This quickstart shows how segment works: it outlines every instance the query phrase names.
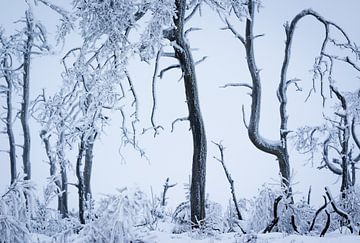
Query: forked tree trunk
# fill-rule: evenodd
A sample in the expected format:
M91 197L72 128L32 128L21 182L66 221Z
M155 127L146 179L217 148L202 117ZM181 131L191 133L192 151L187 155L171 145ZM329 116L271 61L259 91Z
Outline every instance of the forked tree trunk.
M184 19L186 8L186 0L176 0L175 3L176 4L177 16L174 20L175 26L175 39L177 46L174 48L176 57L179 61L183 74L185 87L186 99L188 107L190 124L193 140L193 150L192 173L190 193L191 215L191 221L194 227L199 227L199 225L205 218L205 190L206 168L207 145L204 124L201 113L199 101L197 84L194 60L191 54L190 48L184 36Z
M257 67L255 62L254 47L254 38L253 29L254 23L255 1L249 0L248 4L248 8L251 18L246 20L246 25L244 45L245 45L248 68L250 72L252 80L252 96L250 122L249 121L248 134L250 139L257 148L262 151L276 156L278 161L280 171L282 178L282 185L286 193L290 195L291 193L291 189L289 184L290 176L290 167L286 141L286 134L283 134L283 130L280 131L281 141L270 141L265 139L260 135L259 128L261 105L261 94L262 90L261 85L260 71ZM282 129L286 128L287 117L282 115L281 116L281 127ZM283 104L281 102L281 110L285 109L286 101L284 96ZM287 91L279 87L279 91Z

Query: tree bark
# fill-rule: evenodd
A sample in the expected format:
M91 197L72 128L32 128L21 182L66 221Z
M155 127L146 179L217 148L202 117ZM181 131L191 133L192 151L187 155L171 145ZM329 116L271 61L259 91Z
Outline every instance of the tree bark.
M60 168L61 182L61 198L60 202L59 207L60 212L63 218L68 217L68 182L67 177L66 162L64 152L64 133L60 132L59 142L57 147L58 151L59 164Z
M80 142L78 154L76 164L76 174L78 181L78 186L77 184L78 192L79 212L79 220L81 224L85 224L85 219L84 214L85 208L84 210L85 205L84 198L85 200L84 193L84 184L83 175L81 172L82 160L85 148L85 145L84 136L81 137L81 142Z
M175 26L175 40L178 47L174 47L176 57L179 61L183 73L184 79L186 98L189 114L189 118L193 141L193 152L192 173L190 193L191 215L191 221L194 228L199 227L199 225L205 218L205 191L206 169L207 144L204 124L200 108L198 91L194 61L187 41L184 36L184 19L186 8L186 0L177 0L175 1L177 12L177 16L174 20Z
M85 159L83 175L84 188L84 192L85 200L87 201L91 200L91 195L92 197L91 190L91 178L93 159L93 150L96 134L92 135L87 139L85 147Z
M17 174L16 159L16 146L15 139L13 131L13 109L12 105L13 85L12 80L10 76L11 74L7 71L5 71L5 78L7 85L8 90L7 91L7 98L6 96L7 103L7 107L6 126L9 144L9 148L10 168L10 172L11 178L10 183L12 184L16 178ZM5 69L6 67L7 69L7 59L5 57L3 65Z
M29 101L30 87L30 74L31 52L33 44L33 19L31 11L26 11L27 40L26 41L25 48L23 56L23 72L22 95L21 112L20 117L22 126L24 143L23 141L23 167L25 175L25 180L30 180L31 178L30 150L31 142L30 138L29 117L29 107L30 99Z

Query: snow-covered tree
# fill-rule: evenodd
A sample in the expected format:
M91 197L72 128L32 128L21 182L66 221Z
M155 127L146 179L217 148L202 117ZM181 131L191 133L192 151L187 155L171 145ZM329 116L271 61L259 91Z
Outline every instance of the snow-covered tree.
M325 18L317 12L311 9L306 9L295 15L290 22L285 23L284 27L286 36L284 51L284 56L280 71L280 77L277 95L279 102L280 127L279 132L279 139L274 142L263 137L259 131L259 124L261 115L262 80L260 70L256 65L255 46L255 39L263 35L257 35L253 32L256 21L256 11L261 5L261 1L253 0L241 0L239 1L226 1L226 5L228 12L241 22L244 18L245 24L245 33L241 34L233 26L227 14L223 14L227 29L238 39L245 49L246 55L247 65L251 78L252 84L242 83L228 84L224 86L242 86L251 89L251 111L249 123L247 126L248 134L251 141L259 150L276 156L279 166L280 173L282 177L282 184L290 196L292 188L289 188L290 176L290 165L288 145L288 136L290 131L288 127L288 116L287 109L288 99L287 92L290 85L294 84L297 88L299 79L288 77L288 71L291 58L292 44L294 40L294 33L300 21L307 17L312 17L318 23L324 27L324 38L320 47L319 55L316 59L314 65L314 77L313 82L317 81L321 81L321 94L325 100L324 88L327 74L330 81L328 85L332 85L334 81L331 77L335 62L337 61L346 63L357 70L359 70L353 58L357 59L358 51L356 46L350 39L343 29L330 20ZM331 47L335 47L350 52L349 56L341 57L331 53ZM341 34L340 39L345 41L342 42L335 39L335 30Z

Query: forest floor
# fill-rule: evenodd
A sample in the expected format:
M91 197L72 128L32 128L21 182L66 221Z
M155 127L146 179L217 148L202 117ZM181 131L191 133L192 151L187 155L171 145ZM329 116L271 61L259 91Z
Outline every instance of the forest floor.
M189 242L198 243L241 243L245 242L250 243L360 243L360 236L347 234L343 234L336 232L329 233L324 237L304 235L295 235L293 234L289 235L282 233L254 234L227 233L208 236L200 235L195 232L190 232L179 234L172 234L167 232L155 231L149 231L142 238L142 239L134 242L141 243L185 243ZM33 234L32 236L33 242L42 243L47 243L54 242L53 238L38 234ZM76 239L76 235L72 237L72 242L81 242Z

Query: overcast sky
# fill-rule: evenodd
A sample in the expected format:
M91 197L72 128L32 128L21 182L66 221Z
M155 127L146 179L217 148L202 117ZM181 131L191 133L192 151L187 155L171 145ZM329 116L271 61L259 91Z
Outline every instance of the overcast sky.
M246 130L242 122L241 105L245 104L245 110L248 118L250 99L246 89L238 88L220 89L219 86L231 82L251 82L246 66L244 51L241 45L229 32L219 29L224 26L215 13L205 6L201 16L196 16L189 25L204 29L190 34L190 43L192 48L199 48L193 54L196 60L208 55L207 60L196 67L200 96L200 101L208 139L207 190L211 200L226 204L230 197L230 190L221 166L212 156L218 156L217 148L210 142L222 140L225 147L225 161L235 181L238 198L254 196L263 183L273 183L278 181L278 164L274 157L257 150L249 141ZM185 199L183 184L188 182L191 170L192 154L192 140L188 122L177 123L174 133L170 133L172 121L187 114L183 82L177 82L181 75L177 69L165 74L163 79L157 82L158 109L156 111L156 121L166 129L154 139L151 132L138 138L151 161L140 158L139 154L128 147L121 151L127 162L122 162L119 152L120 136L120 119L114 112L112 124L95 144L95 157L93 166L92 187L95 198L104 193L114 193L115 189L127 186L138 186L150 194L150 186L156 194L160 194L164 181L168 177L179 185L169 191L169 202L173 207ZM283 25L304 8L312 8L344 28L354 42L360 43L360 34L358 30L360 20L359 11L360 3L356 0L337 1L321 0L314 1L306 0L264 0L264 6L256 16L254 33L266 35L255 42L255 49L258 67L262 69L263 95L262 103L261 132L266 138L278 139L279 130L279 109L276 94L283 54L285 36ZM300 93L293 88L289 92L289 130L305 124L314 125L321 121L322 106L319 94L315 94L309 102L303 103L311 86L311 75L309 71L318 53L324 33L323 27L312 18L308 17L299 24L295 34L289 78L300 78L304 92ZM77 34L71 34L67 40L66 45L53 56L41 57L34 59L31 82L33 99L44 87L49 95L57 91L61 84L61 71L60 58L69 48L78 46L81 42ZM328 171L314 169L320 161L316 161L313 167L305 161L306 157L298 155L294 149L290 148L290 162L294 173L295 191L306 194L308 187L312 185L315 193L322 193L324 185L331 185L334 191L339 190L339 183L334 184L338 178ZM151 99L151 81L153 66L134 59L130 65L129 71L133 78L139 99L141 126L150 127ZM32 153L33 179L41 189L50 170L39 137L39 127L32 121ZM2 6L0 10L0 22L10 35L17 27L12 23L24 14L25 5L22 0L2 0ZM345 68L340 68L338 74L337 84L340 90L355 90L360 88L359 79L355 78L356 74ZM0 190L4 191L9 179L9 164L7 154L0 153ZM56 16L44 8L39 8L36 13L48 27L49 32L53 34ZM76 208L76 191L74 187L70 191L70 208ZM0 148L6 148L7 142L5 135L0 135ZM233 25L242 32L244 24L234 21ZM321 194L312 196L315 202L321 201ZM161 62L161 67L166 67L169 62L164 58ZM75 182L74 169L69 180ZM75 158L69 155L68 159L74 162Z

